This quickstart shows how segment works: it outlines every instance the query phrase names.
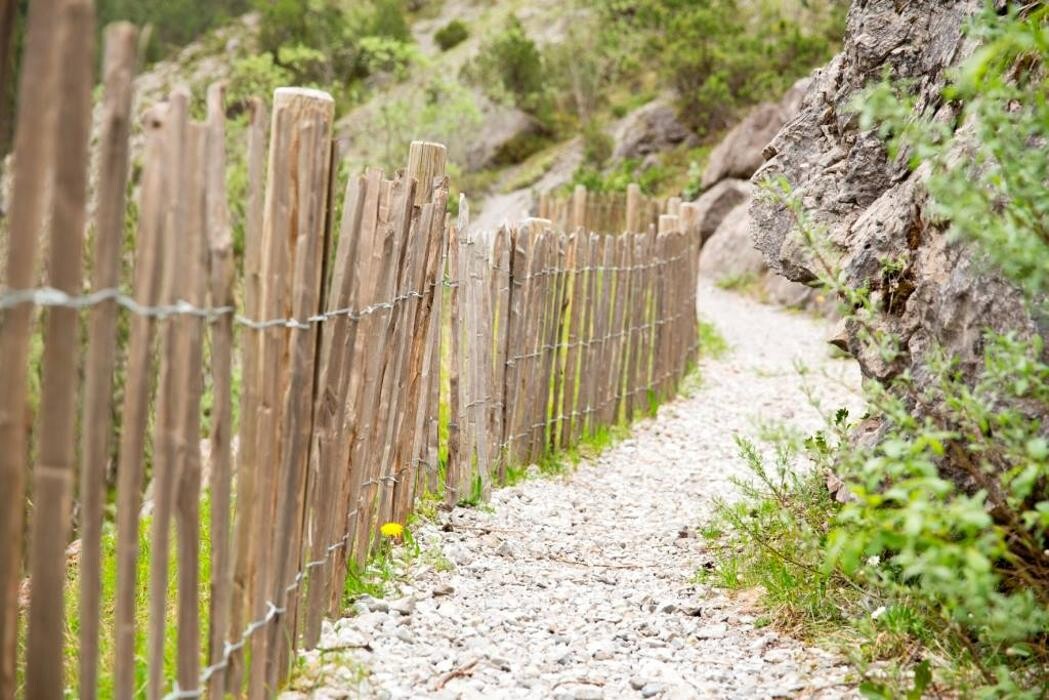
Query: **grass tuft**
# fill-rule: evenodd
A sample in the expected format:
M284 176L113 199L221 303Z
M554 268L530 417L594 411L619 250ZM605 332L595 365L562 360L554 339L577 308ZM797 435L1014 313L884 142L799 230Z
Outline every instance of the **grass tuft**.
M730 350L730 346L718 329L712 322L700 320L698 326L700 354L704 357L712 359L719 359L727 354Z

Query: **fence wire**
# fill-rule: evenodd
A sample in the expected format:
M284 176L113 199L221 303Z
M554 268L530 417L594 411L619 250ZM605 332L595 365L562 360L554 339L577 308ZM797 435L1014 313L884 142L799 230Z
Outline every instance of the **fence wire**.
M42 308L90 309L106 303L113 303L132 314L161 320L174 317L193 317L209 323L231 315L235 325L253 331L281 328L293 330L306 330L341 317L358 321L378 312L392 310L399 304L412 299L423 299L436 288L455 289L461 287L461 282L445 277L420 289L403 292L387 300L356 308L349 307L330 310L301 319L293 318L252 319L238 312L235 306L196 306L182 299L170 304L143 305L131 294L118 288L106 288L75 295L49 286L0 291L0 312L26 305ZM202 669L196 689L182 689L176 680L164 700L188 700L202 697L213 675L228 668L233 654L244 648L251 637L286 612L285 608L267 599L264 614L246 624L235 641L225 640L220 660ZM496 460L503 459L517 441L531 436L535 430L580 418L589 417L612 402L617 402L642 391L649 391L676 372L672 369L630 391L616 394L594 405L590 404L527 426L522 432L506 436L496 447ZM573 348L590 348L678 321L684 316L682 312L583 340L543 344L534 351L505 357L504 366L510 369L521 361ZM510 275L510 285L517 287L529 281L560 274L625 273L663 268L690 255L690 250L671 257L633 265L599 265L548 267L523 275ZM304 564L284 590L285 595L293 593L307 581L314 570L327 565L336 553L348 546L352 532L348 531L325 547L325 557ZM463 411L483 404L503 408L506 400L497 400L490 394L460 407ZM401 480L396 476L388 475L363 481L360 486L374 486L384 482L395 484ZM492 271L510 274L510 270L489 264ZM348 520L358 516L359 510L355 508L346 515ZM473 245L477 239L463 240L461 245ZM687 349L691 354L699 344L697 340ZM415 462L429 466L428 462L415 458Z

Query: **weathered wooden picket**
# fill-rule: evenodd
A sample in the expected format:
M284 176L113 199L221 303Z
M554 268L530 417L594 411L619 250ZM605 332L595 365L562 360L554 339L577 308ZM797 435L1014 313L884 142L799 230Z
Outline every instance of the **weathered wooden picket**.
M487 492L513 468L529 464L647 409L650 400L670 397L696 355L695 298L699 238L692 206L672 204L677 215L661 215L632 188L622 213L588 214L585 192L575 193L572 220L531 219L493 232L473 229L464 197L456 222L448 220L444 147L413 142L406 169L389 178L376 169L350 178L336 207L332 99L323 92L294 88L276 90L271 115L260 100L252 104L246 140L247 196L243 255L235 256L225 182L228 148L222 85L208 89L205 122L190 119L190 93L180 88L144 114L133 275L121 279L136 31L127 24L107 29L93 209L88 206L93 49L90 4L74 0L40 0L30 5L16 139L12 209L7 224L6 286L0 289L0 636L0 697L59 698L75 677L80 697L95 698L103 687L115 697L269 696L285 677L296 649L316 645L324 616L339 614L347 569L366 562L384 522L406 522L420 494L442 492L450 504ZM29 412L28 359L32 338L43 338L42 392L36 417ZM37 287L40 230L48 231L45 287ZM74 627L64 611L69 598L79 601ZM110 591L101 584L107 565L117 572ZM113 552L103 548L106 531L116 531ZM118 353L118 325L123 314L128 325ZM446 432L439 425L442 404L450 409ZM78 539L77 558L66 549Z

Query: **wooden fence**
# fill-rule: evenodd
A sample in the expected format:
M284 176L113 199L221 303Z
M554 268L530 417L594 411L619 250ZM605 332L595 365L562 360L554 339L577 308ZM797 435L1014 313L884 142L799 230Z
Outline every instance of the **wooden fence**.
M537 217L551 221L554 226L561 230L581 229L611 233L643 233L658 230L661 215L680 216L682 204L680 197L671 197L665 200L661 200L645 196L637 183L630 183L625 192L588 192L584 186L577 185L570 196L561 196L548 192L539 196L535 213Z
M260 101L253 102L246 137L247 186L243 254L234 252L225 182L228 145L222 85L208 89L205 122L190 119L190 94L182 88L146 113L132 273L122 280L135 30L127 24L107 29L93 214L88 215L92 62L91 5L73 0L41 0L31 4L19 107L4 289L0 289L0 480L0 697L59 698L75 679L81 697L269 696L285 677L296 649L316 645L323 616L340 614L346 570L366 563L384 522L405 522L421 493L442 491L450 504L487 491L507 473L645 410L650 399L670 397L696 354L695 295L699 239L690 205L643 232L611 236L535 218L496 232L471 229L465 197L454 224L446 216L445 148L413 142L405 170L389 178L377 169L350 178L343 193L334 192L333 101L323 92L294 88L276 90L271 116ZM42 338L42 386L36 418L31 417L28 359L33 338ZM40 229L46 230L46 286L36 288ZM441 429L440 406L449 407L447 430Z

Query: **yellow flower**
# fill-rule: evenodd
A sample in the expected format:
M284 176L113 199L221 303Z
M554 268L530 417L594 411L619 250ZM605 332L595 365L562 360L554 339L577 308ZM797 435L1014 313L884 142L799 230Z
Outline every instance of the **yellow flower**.
M402 524L395 522L389 522L382 525L380 529L382 536L389 538L399 538L403 535L404 529Z

